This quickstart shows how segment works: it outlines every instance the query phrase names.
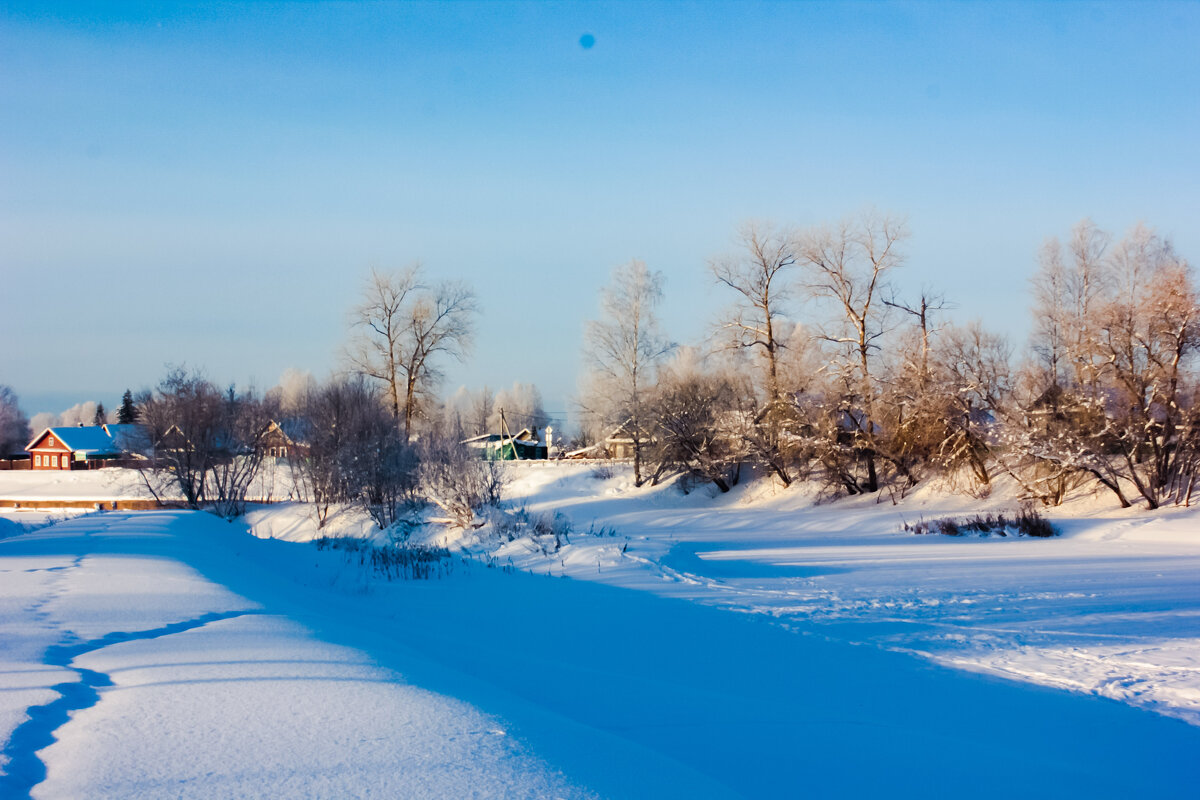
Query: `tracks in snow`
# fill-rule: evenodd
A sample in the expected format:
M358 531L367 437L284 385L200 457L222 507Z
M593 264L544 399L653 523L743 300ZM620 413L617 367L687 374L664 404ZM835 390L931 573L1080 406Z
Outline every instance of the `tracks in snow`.
M46 767L37 753L55 741L57 730L69 721L71 713L94 706L99 702L101 688L114 685L107 674L74 666L73 661L80 656L123 642L155 639L200 628L214 622L264 613L258 610L207 613L192 619L140 631L116 631L92 640L60 643L47 649L43 660L46 665L71 669L79 675L79 681L62 683L49 687L60 696L47 704L28 708L28 719L15 729L3 752L8 759L4 774L0 775L0 796L9 800L29 798L34 787L46 778Z

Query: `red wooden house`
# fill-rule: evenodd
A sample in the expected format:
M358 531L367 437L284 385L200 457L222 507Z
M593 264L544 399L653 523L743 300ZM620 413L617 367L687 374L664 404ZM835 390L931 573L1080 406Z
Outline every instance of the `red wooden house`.
M60 426L47 429L31 441L25 449L30 453L33 470L58 470L85 469L122 456L122 450L103 426L72 427Z

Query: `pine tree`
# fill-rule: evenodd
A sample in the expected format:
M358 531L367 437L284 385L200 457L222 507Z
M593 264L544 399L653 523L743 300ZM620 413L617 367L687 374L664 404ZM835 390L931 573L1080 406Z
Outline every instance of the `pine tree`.
M135 404L132 397L131 391L127 389L123 396L121 405L118 410L118 415L117 419L119 424L133 424L137 422L140 415L139 410Z
M93 422L94 426L103 426L107 421L107 417L106 412L102 403L98 403L96 409Z

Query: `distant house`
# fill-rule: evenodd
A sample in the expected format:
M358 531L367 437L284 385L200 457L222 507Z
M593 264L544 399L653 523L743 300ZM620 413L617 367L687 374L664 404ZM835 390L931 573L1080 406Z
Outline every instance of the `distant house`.
M159 453L169 453L182 451L187 449L191 443L189 439L177 425L171 425L154 444L154 449Z
M525 428L515 435L507 435L499 433L489 433L463 440L462 444L478 452L480 458L491 461L514 460L546 460L549 456L550 444L549 440L551 428L547 428L545 440L540 436L537 428Z
M260 440L260 447L264 457L282 460L287 460L306 453L309 449L305 443L304 426L301 421L293 420L285 420L281 423L272 419Z
M603 448L608 458L616 459L632 459L635 454L635 441L633 433L636 429L631 417L611 432L603 441ZM643 448L656 441L656 436L646 431L642 431L640 441Z
M635 445L634 438L632 432L632 418L614 429L602 441L589 446L565 453L563 457L570 459L616 459L620 460L633 458ZM656 437L648 433L643 433L641 440L643 447L656 441Z
M123 449L133 434L129 431L120 431L121 443L103 426L57 426L45 430L31 441L25 449L31 455L33 470L63 470L96 468L124 458L137 452ZM111 426L118 428L131 428L140 426Z
M153 446L152 433L148 427L140 424L106 424L102 426L112 439L118 450L126 457L138 458L142 457L149 458L153 452Z

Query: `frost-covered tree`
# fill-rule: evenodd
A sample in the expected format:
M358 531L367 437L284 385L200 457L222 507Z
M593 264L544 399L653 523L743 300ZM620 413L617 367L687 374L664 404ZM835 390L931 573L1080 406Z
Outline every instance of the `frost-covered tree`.
M487 430L492 431L500 431L500 413L503 412L508 426L514 431L527 427L532 429L543 428L551 422L545 410L540 390L533 383L522 383L517 381L510 387L496 392L493 403L493 411L488 420Z
M65 426L94 425L98 406L97 401L84 401L73 406L62 412L54 424Z
M382 529L394 523L415 490L417 471L416 450L402 437L380 388L361 374L332 378L321 386L313 383L298 401L295 417L302 432L304 450L301 457L292 460L294 475L304 494L312 503L318 527L323 527L332 508L343 504L355 504L365 509Z
M662 298L662 273L649 270L643 261L634 260L613 270L609 285L601 293L601 313L599 319L588 322L585 337L585 357L591 369L591 392L580 401L586 412L592 412L611 425L620 425L633 442L635 484L641 486L643 450L648 439L645 403L658 364L673 346L661 331L656 309Z
M877 460L880 455L888 458L897 469L904 473L903 461L887 451L877 426L879 390L874 361L885 329L883 319L887 306L883 301L891 273L902 264L901 244L908 237L904 222L888 216L867 212L861 216L811 230L805 236L801 251L806 270L806 283L810 294L828 308L831 319L820 335L833 349L841 399L839 414L852 446L862 460L866 473L858 483L859 490L873 492L879 488Z
M294 368L287 368L282 373L276 386L266 392L264 398L275 404L284 417L289 417L297 413L302 407L308 394L316 388L316 383L310 371Z
M1044 379L1032 383L1021 423L1012 427L1012 450L1027 454L1038 470L1061 476L1045 500L1061 500L1063 481L1071 475L1088 475L1113 492L1122 505L1128 505L1130 489L1151 507L1189 498L1197 469L1196 355L1200 345L1200 330L1197 291L1190 267L1168 241L1144 225L1135 226L1118 244L1085 220L1073 232L1066 260L1053 240L1045 250L1034 286L1037 314L1055 316L1057 323L1039 328L1034 346L1046 370Z

